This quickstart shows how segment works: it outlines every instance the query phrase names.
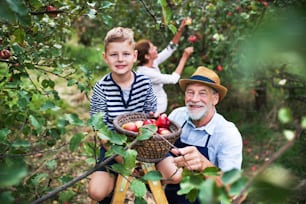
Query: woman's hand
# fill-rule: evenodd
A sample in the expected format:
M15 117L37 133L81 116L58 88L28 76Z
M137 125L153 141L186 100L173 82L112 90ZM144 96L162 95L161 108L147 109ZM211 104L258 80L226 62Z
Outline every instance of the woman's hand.
M195 47L191 46L184 49L184 55L188 56L188 57L194 52L194 48Z

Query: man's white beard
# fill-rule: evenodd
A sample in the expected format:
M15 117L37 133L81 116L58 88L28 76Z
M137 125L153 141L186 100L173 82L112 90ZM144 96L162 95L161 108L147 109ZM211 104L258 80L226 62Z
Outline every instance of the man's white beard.
M193 120L199 120L203 118L208 112L207 106L206 105L201 103L202 104L196 104L188 103L187 106L188 113L190 118ZM189 105L199 105L202 107L200 108L202 109L198 110L199 109L191 111L189 108Z

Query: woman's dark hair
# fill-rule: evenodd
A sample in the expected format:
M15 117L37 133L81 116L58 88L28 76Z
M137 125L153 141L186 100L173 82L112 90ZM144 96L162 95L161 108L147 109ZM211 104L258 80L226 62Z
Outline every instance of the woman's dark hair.
M138 51L138 55L137 59L138 59L137 65L140 65L141 66L147 63L148 61L145 57L145 55L149 53L150 45L151 42L148 40L144 39L139 41L136 43L135 49Z

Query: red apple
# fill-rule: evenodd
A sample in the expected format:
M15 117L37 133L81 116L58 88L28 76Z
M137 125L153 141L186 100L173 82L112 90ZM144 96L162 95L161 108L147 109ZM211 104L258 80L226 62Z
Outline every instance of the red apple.
M221 72L223 70L223 66L221 65L219 65L216 67L217 71Z
M197 40L197 36L195 35L191 35L188 37L188 41L191 43L195 43Z
M156 122L156 120L154 119L146 119L143 121L143 125L151 124L155 124Z
M166 128L158 128L157 133L161 135L171 134L170 133L172 132L168 129Z
M49 13L46 14L50 17L54 17L53 18L57 17L57 12L52 12L57 10L54 6L50 5L46 7L46 9Z
M9 59L11 55L10 56L10 51L6 49L2 50L0 52L0 58L3 59Z
M166 114L162 114L157 118L156 123L156 124L159 128L163 127L161 128L169 128L170 124L170 120L168 118Z
M136 122L128 122L124 124L123 123L122 128L125 129L129 131L138 132L138 128L136 124L134 123Z

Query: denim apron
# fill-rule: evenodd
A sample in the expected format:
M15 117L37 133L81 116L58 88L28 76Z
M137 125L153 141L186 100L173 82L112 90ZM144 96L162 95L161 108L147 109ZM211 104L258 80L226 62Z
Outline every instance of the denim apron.
M185 195L177 195L177 191L180 189L180 185L178 184L167 184L165 190L166 196L169 203L170 204L191 204L191 202L185 198ZM195 146L202 155L204 155L209 161L208 148L208 143L211 136L209 134L204 147L196 146ZM189 146L191 145L189 145L180 141L180 139L178 139L174 144L177 148L181 148ZM199 200L198 199L192 204L200 204ZM184 127L187 121L186 120L182 126L182 128Z

